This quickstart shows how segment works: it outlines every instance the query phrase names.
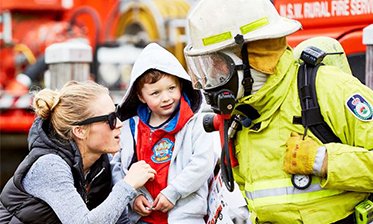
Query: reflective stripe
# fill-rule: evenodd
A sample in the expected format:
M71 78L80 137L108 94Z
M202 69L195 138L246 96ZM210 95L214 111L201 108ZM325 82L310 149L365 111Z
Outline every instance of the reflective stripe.
M5 93L0 91L0 109L15 109L13 108L27 109L31 107L33 100L32 96L30 94L26 94L19 96L8 94Z
M248 198L248 199L253 200L259 198L276 196L287 195L291 195L296 194L313 192L317 191L324 190L319 184L320 183L314 183L316 184L312 184L307 188L303 190L298 189L292 186L288 187L278 188L267 189L259 190L253 192L245 191L245 193Z
M317 150L317 151L314 164L313 167L313 173L317 175L318 176L320 176L323 162L324 159L326 154L326 147L324 146L319 146Z
M240 27L241 33L244 34L248 33L264 26L270 23L267 17L263 17L265 18L262 18L253 22Z
M303 202L317 199L321 198L340 194L344 192L345 191L339 190L334 190L324 189L320 191L319 191L300 194L286 195L277 196L260 198L253 200L248 199L250 207L258 207L272 205L278 204L293 203L299 203Z
M245 190L252 192L257 190L270 189L284 187L292 186L291 179L289 178L285 178L287 179L279 179L263 181L258 181L254 183L250 184L246 183L245 186ZM311 183L318 182L317 179L313 178Z
M205 38L202 39L204 46L205 46L218 43L232 38L232 35L230 31L228 32L223 33L213 36L212 36Z
M271 181L263 181L259 183L251 184L246 183L245 190L245 195L247 199L249 206L261 206L277 204L290 203L294 203L306 201L339 194L345 191L340 190L335 190L325 189L320 186L318 177L314 177L311 185L307 188L303 190L298 189L292 186L290 178L286 179L282 179Z

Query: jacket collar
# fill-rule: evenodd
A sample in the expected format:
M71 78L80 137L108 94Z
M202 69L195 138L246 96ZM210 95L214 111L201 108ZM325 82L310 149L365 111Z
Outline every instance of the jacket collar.
M181 97L179 106L175 112L173 116L169 121L167 125L163 126L162 129L166 132L170 133L174 133L178 132L193 115L194 114L192 110L191 109L190 102L186 94L184 92ZM138 114L140 121L149 127L148 122L151 112L149 108L148 108L146 104L141 104L138 109ZM181 114L182 116L179 115Z

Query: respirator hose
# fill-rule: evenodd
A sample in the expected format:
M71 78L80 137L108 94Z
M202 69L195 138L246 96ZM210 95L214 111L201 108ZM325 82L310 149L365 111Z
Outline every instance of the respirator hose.
M234 179L232 170L230 154L229 149L228 130L229 120L225 119L224 120L224 142L223 147L221 153L221 164L222 178L225 185L231 193L234 189Z

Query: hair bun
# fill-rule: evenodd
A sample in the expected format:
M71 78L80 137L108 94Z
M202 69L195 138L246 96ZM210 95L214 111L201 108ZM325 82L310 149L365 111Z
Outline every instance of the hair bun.
M46 119L50 118L52 112L59 101L58 93L49 89L44 89L34 95L33 106L36 113L36 114L44 119Z

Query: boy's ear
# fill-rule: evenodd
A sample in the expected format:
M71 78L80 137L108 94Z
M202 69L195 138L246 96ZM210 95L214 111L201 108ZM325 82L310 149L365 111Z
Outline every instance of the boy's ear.
M145 104L146 103L141 94L137 93L136 92L137 96L141 102Z
M77 126L73 127L72 131L74 136L79 139L84 139L86 134L86 128L84 128L80 126Z
M179 77L180 88L182 91L183 87L183 82Z

